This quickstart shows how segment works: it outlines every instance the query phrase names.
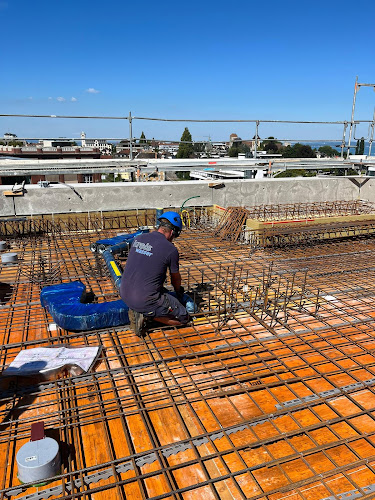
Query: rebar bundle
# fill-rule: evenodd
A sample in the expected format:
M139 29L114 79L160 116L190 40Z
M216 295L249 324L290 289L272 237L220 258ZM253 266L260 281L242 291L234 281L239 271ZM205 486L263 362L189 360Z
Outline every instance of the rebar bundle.
M219 222L218 226L214 230L214 234L223 239L234 242L238 240L242 231L247 218L249 213L248 210L242 207L229 207L224 213Z
M375 233L375 216L373 204L358 200L349 202L339 201L334 202L282 205L268 205L252 207L230 207L225 210L214 230L214 234L227 241L246 243L253 248L264 247L276 248L284 246L314 244L319 241L334 239L354 237L366 237Z
M151 225L155 224L155 210L136 210L129 213L104 213L85 213L73 215L69 214L28 217L14 217L0 218L0 237L5 238L37 238L42 235L47 234L60 234L87 231L99 232L105 230L119 229L124 230L140 226Z
M354 200L344 201L336 200L338 201L305 203L283 204L279 204L252 206L246 206L248 213L248 218L262 221L283 220L303 219L315 217L331 217L366 214L375 213L375 204L364 200Z

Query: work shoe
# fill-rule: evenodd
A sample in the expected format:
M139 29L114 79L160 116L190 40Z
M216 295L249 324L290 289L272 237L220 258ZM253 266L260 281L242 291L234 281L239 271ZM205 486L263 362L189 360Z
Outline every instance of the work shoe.
M144 326L144 322L145 322L143 314L130 309L129 308L128 314L130 323L130 327L134 332L137 336L142 337L143 330Z

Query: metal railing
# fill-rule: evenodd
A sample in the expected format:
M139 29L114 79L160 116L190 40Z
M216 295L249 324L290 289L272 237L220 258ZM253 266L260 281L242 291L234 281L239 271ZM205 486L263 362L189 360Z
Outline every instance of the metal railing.
M323 126L334 125L342 126L342 131L341 138L331 139L311 140L291 138L274 139L281 142L292 142L290 143L302 142L306 143L313 142L330 142L340 144L341 154L343 158L346 148L347 158L352 147L351 143L355 136L357 126L363 124L368 124L368 133L366 139L369 144L369 155L371 154L372 146L374 140L375 122L375 110L371 120L355 120L355 109L358 90L362 87L366 87L375 88L375 84L358 83L358 76L355 83L351 120L335 121L297 120L225 119L202 119L180 118L168 118L137 116L133 116L131 111L128 115L118 116L102 116L68 115L16 114L0 114L0 117L52 119L59 119L110 120L119 120L124 122L128 122L129 138L118 137L106 138L107 141L122 141L128 144L129 150L129 156L132 160L135 147L140 145L135 143L141 139L133 136L133 123L137 121L181 123L209 123L222 124L226 123L241 124L252 124L254 127L253 133L249 134L252 139L242 139L243 142L252 142L253 146L253 157L257 158L258 145L261 139L260 134L260 128L266 124L272 124L319 125ZM194 144L199 143L210 143L206 140L186 141L180 141L173 139L153 138L151 142L158 143L168 143L173 144L190 143ZM15 140L51 140L51 138L14 137ZM81 136L65 140L77 141L81 141ZM93 139L85 138L86 141ZM60 139L52 138L54 140Z

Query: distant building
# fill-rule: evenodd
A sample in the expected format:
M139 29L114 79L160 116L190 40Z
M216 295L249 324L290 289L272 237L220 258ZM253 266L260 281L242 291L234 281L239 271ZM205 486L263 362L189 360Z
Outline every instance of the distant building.
M45 159L57 159L70 158L74 159L91 158L100 158L102 155L98 148L80 148L76 146L67 145L69 146L61 145L54 146L50 145L55 141L41 141L41 143L24 145L12 146L8 144L6 145L0 145L0 157L15 157L22 158Z
M229 146L232 147L234 143L242 142L242 140L237 134L233 133L229 135L231 136L230 137Z
M27 141L23 140L19 140L17 137L17 135L9 132L8 132L4 134L3 139L4 140L0 140L0 144L2 144L9 145L9 144L14 142L17 141L17 143L25 145Z
M49 140L51 139L46 140L42 139L43 140L39 140L39 144L41 144L43 148L48 148L67 147L71 147L74 145L72 141L65 139L55 139Z
M229 139L228 147L232 147L233 145L237 143L237 144L240 143L249 147L251 151L255 151L255 139L249 140L244 140L236 134L234 133L233 132L230 136L230 141ZM261 143L261 141L259 137L258 136L257 144L257 148L259 148Z
M4 134L4 138L7 142L9 140L11 141L16 139L18 135L8 132Z
M174 142L160 142L158 147L161 154L165 157L172 157L172 158L176 156L179 148L179 144L178 142L172 143Z
M112 145L107 143L107 139L86 139L86 134L85 132L81 132L81 144L82 148L92 148L99 149L102 155L107 155L112 153Z

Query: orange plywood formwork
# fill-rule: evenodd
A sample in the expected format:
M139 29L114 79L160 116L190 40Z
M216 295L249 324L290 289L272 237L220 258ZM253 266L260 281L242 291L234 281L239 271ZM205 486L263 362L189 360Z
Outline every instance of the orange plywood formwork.
M48 498L136 499L208 499L317 500L343 498L375 498L375 275L375 243L372 238L327 242L301 248L257 249L223 239L210 228L211 211L191 211L190 226L176 242L180 252L183 283L201 307L190 327L152 327L141 340L126 325L87 332L69 332L56 325L40 304L39 293L44 285L81 280L100 302L119 299L102 259L90 251L90 245L97 240L135 229L140 221L133 214L114 215L114 221L100 225L101 214L91 214L89 219L56 217L36 227L26 227L23 220L4 227L10 251L18 253L18 263L1 266L1 368L6 368L20 350L34 347L71 346L102 346L100 357L91 372L76 375L66 371L53 380L0 378L0 473L2 498L33 500ZM30 439L31 424L43 420L47 435L59 441L62 459L61 473L44 486L22 485L17 478L16 452Z

